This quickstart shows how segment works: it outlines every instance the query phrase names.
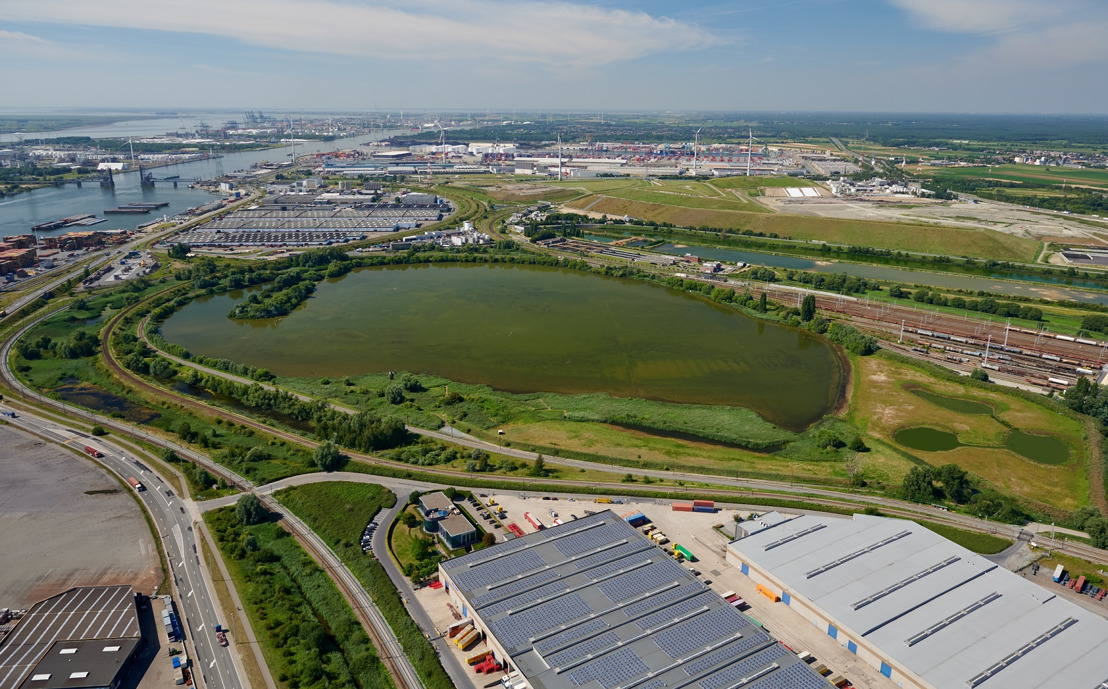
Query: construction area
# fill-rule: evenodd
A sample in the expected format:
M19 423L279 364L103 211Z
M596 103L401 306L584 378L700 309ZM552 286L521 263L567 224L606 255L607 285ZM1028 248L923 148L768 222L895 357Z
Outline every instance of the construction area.
M155 542L132 492L86 458L7 425L0 425L0 475L4 475L4 490L0 492L0 531L3 535L4 566L0 568L0 607L23 608L73 587L129 583L142 592L152 592L162 579Z
M1108 621L985 558L952 543L915 522L863 515L847 519L821 515L806 515L791 519L769 514L762 524L754 525L728 546L727 561L748 577L760 595L781 604L899 686L932 689L954 687L1020 689L1045 689L1049 687L1102 687L1108 680Z

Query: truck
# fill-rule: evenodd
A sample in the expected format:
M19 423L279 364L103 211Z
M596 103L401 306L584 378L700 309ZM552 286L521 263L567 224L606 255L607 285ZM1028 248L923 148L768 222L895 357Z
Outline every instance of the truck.
M1084 592L1085 587L1086 583L1086 577L1082 574L1077 580L1073 588L1074 591L1080 593Z
M85 445L84 451L91 456L95 458L103 458L103 453L97 449L93 447Z
M141 492L145 490L144 486L137 478L132 476L128 478L128 482L133 489L137 492Z
M1058 564L1053 574L1053 582L1060 582L1064 573L1064 568L1062 564Z
M226 630L219 623L214 626L215 635L220 646L228 646L228 641L226 635Z

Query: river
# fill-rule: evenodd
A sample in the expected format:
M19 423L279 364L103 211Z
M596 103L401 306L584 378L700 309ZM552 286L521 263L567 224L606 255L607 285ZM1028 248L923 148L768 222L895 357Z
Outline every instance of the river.
M27 234L33 225L72 216L91 213L109 220L89 228L73 227L38 233L46 236L85 229L104 230L133 229L164 214L171 216L196 206L218 199L219 195L197 189L190 189L182 182L175 189L171 182L158 182L153 189L141 188L137 171L115 174L115 189L102 189L97 182L85 182L80 189L72 183L57 187L48 187L0 199L0 236ZM256 163L289 160L290 147L229 153L218 159L203 160L156 168L153 172L157 178L175 175L185 179L194 178L211 179L220 174L247 169ZM367 135L337 139L329 142L305 142L296 146L297 155L354 148L364 143L403 134L408 130L379 130ZM103 210L138 201L147 202L168 202L169 206L147 214L105 216ZM101 131L125 124L117 123L96 129L95 136L112 136ZM139 125L155 120L140 120ZM163 125L159 133L166 132Z

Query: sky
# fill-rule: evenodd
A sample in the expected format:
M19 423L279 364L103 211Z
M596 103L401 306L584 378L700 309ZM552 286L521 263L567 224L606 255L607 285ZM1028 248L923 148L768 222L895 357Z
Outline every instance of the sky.
M99 108L296 109L370 112L380 110L610 111L795 111L1107 114L1108 2L1103 0L530 0L3 0L0 4L0 108Z

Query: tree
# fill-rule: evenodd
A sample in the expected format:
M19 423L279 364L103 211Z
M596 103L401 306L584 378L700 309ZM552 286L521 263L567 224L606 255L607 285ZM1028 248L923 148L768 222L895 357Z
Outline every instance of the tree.
M384 392L384 396L387 402L393 405L399 405L405 401L404 389L398 383L392 383L387 386Z
M192 248L187 244L183 243L178 243L169 248L168 254L169 258L177 260L182 260L186 259Z
M537 477L541 477L546 475L545 464L544 458L542 454L538 454L533 464L528 473L530 476Z
M905 497L910 500L922 503L931 502L934 498L934 492L933 473L930 467L913 466L903 480L902 489Z
M801 308L800 317L803 322L808 322L812 320L816 312L816 301L814 295L809 294L804 297L801 304Z
M94 425L91 430L92 436L104 436L108 434L107 430L101 425Z
M246 493L240 497L236 504L235 511L236 517L241 524L248 526L261 523L267 520L269 515L268 511L263 506L257 496L252 493Z
M965 503L972 496L972 488L968 473L962 468L955 464L949 463L936 468L935 477L942 485L943 492L948 499L960 504Z
M409 528L415 528L419 526L421 522L420 518L413 512L407 509L403 514L402 520L405 526Z
M990 380L988 373L984 370L980 368L974 368L971 373L970 378L982 382L989 382Z
M1108 548L1108 520L1103 517L1095 517L1087 522L1085 529L1089 536L1093 546L1102 549Z
M870 448L865 443L861 436L854 436L849 443L848 448L855 452L868 452Z
M496 535L490 532L486 532L482 538L482 542L483 546L488 547L496 544Z
M760 296L757 308L757 312L758 311L765 314L768 310L768 298L766 293L762 292Z
M329 472L333 471L341 467L343 458L336 445L330 441L324 441L317 446L313 455L313 461L322 471Z

